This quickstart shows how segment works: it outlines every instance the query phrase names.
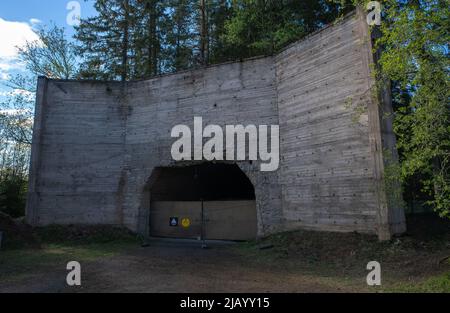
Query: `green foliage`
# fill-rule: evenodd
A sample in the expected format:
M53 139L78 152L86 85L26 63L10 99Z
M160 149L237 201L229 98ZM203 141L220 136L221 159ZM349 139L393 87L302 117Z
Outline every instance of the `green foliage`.
M400 283L391 288L387 290L388 292L405 293L405 292L412 293L446 293L450 292L450 271L427 279L418 283Z
M440 216L450 218L450 136L449 67L449 53L450 29L448 0L422 0L418 1L396 0L386 0L382 2L382 23L379 29L382 35L376 42L376 49L382 49L377 75L378 81L392 80L393 105L395 113L394 128L397 138L397 146L400 156L401 170L399 175L404 185L410 187L419 184L421 188L420 192L425 194L428 199L427 204L432 206ZM369 0L353 0L354 5L366 6Z
M39 239L45 244L68 244L75 245L98 244L113 242L118 243L137 242L137 237L125 228L106 225L84 226L51 225L46 227L36 228L35 232Z
M134 22L130 20L134 7L129 0L124 1L118 0L97 0L95 4L97 15L81 21L81 25L77 29L77 33L75 37L80 43L78 47L78 51L83 57L84 61L81 67L80 74L82 78L103 79L107 80L118 79L124 80L129 79L129 73L131 70L129 66L129 46L131 37L134 35L130 30Z
M340 6L334 3L325 1L295 1L285 0L281 1L273 0L239 0L233 2L233 17L225 23L225 31L223 36L226 43L234 46L237 53L236 57L249 57L257 55L268 55L280 50L288 44L306 35L328 23L332 22L338 15L340 10Z
M96 0L95 5L98 15L82 20L75 37L78 41L78 51L84 59L80 73L81 78L127 80L148 77L157 74L259 55L272 53L282 48L288 44L334 20L341 10L348 11L351 6L341 8L341 5L327 1L265 0L135 0L119 1Z
M389 206L397 208L404 208L405 206L401 191L402 187L398 178L401 177L401 166L397 162L393 160L391 151L387 150L383 150L384 166L384 187L386 192L387 200Z
M37 32L40 40L33 42L27 42L25 46L18 49L21 61L25 64L27 69L34 75L41 76L45 76L51 78L70 79L77 70L77 56L76 56L73 44L66 39L64 29L54 26L48 29L44 28L40 28Z
M298 38L305 34L305 30L302 24L298 23L293 19L289 18L292 11L281 1L241 1L237 5L241 7L235 14L231 20L227 21L225 28L226 32L224 35L226 42L237 47L242 57L248 57L253 55L266 54L271 54L293 40L293 38Z
M450 105L448 101L450 95L448 71L449 67L448 48L450 26L448 18L449 14L448 2L432 0L420 1L396 1L390 0L384 2L384 11L385 17L381 26L382 37L376 44L384 49L379 62L382 77L393 80L405 97L396 96L395 131L397 135L398 148L401 158L401 177L405 181L420 174L423 190L432 197L430 203L441 216L450 217Z
M109 258L120 254L127 250L136 246L136 242L131 240L121 240L119 241L81 243L74 246L72 242L48 243L43 243L42 249L25 249L22 247L18 249L8 249L0 253L0 280L3 283L14 281L19 281L30 282L30 275L34 277L36 269L41 274L46 271L52 272L56 268L60 268L62 264L66 264L68 260L76 260L79 262L91 262L96 261L102 258Z
M52 78L68 79L73 78L78 71L77 66L77 59L73 45L66 40L64 29L56 27L37 29L39 40L32 42L27 42L25 46L19 49L19 57L28 70L30 75L17 74L5 83L12 90L0 105L0 210L14 217L24 216L25 207L28 169L32 132L35 97L36 77L42 75Z
M14 171L10 169L3 171L0 176L0 211L9 215L14 218L21 217L25 215L25 208L27 189L27 179L23 175L19 175L13 172Z

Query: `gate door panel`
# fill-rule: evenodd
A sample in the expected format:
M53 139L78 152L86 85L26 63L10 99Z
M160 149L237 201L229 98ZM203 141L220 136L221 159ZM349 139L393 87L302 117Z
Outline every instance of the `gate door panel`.
M252 240L256 239L257 229L256 203L253 199L248 201L218 201L204 202L205 234L205 239L230 240Z
M196 239L200 236L201 228L201 202L187 201L157 201L151 203L150 216L150 235L157 237L185 238Z

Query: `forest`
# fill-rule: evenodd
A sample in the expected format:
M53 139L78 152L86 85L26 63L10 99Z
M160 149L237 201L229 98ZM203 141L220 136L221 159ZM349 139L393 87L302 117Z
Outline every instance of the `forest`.
M103 0L95 0L96 16L82 18L73 38L67 37L65 29L52 25L42 26L38 31L39 41L27 43L19 52L21 60L27 67L29 75L14 75L6 84L14 90L0 106L0 210L14 217L24 216L36 79L39 75L51 78L130 81L167 73L263 55L272 55L291 43L341 18L360 4L364 9L368 1L356 0ZM375 73L379 82L391 82L394 111L394 125L401 165L390 169L388 174L402 181L405 208L408 212L432 210L444 218L450 218L450 163L449 42L449 8L447 0L382 0L382 23L372 29L377 31L376 49L383 50Z

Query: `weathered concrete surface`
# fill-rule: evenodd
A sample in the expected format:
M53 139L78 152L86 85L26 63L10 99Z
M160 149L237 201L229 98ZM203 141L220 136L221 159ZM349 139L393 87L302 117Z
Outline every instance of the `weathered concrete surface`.
M162 76L144 81L122 83L110 82L66 81L39 79L27 214L28 221L34 225L61 224L121 224L144 234L148 233L150 197L149 189L158 174L155 168L187 165L173 161L170 152L174 139L170 137L171 128L179 124L193 125L194 116L202 116L204 124L280 125L281 165L277 172L261 172L259 162L240 161L236 162L255 186L259 236L279 231L298 228L376 233L383 239L404 230L403 210L395 204L388 203L384 188L382 139L385 134L379 112L379 100L372 96L373 79L370 73L371 57L367 26L361 15L354 14L344 20L292 45L276 56L218 65L202 69Z
M282 166L279 174L283 197L283 215L289 228L299 227L323 230L370 231L389 237L391 224L401 225L392 232L403 232L405 223L403 210L398 203L391 203L392 220L388 222L386 201L383 189L383 154L382 139L396 143L392 132L382 134L379 102L376 96L371 69L372 59L370 35L363 13L347 19L337 26L330 27L288 48L276 57L279 117L280 122ZM391 121L383 120L386 130ZM394 154L395 144L391 148Z

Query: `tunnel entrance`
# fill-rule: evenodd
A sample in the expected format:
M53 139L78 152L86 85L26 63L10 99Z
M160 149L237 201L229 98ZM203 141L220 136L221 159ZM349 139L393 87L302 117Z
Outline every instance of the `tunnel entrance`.
M150 236L160 237L229 240L248 240L255 239L257 235L257 225L255 191L253 185L246 175L236 164L204 163L204 164L182 167L156 168L157 175L150 190Z

